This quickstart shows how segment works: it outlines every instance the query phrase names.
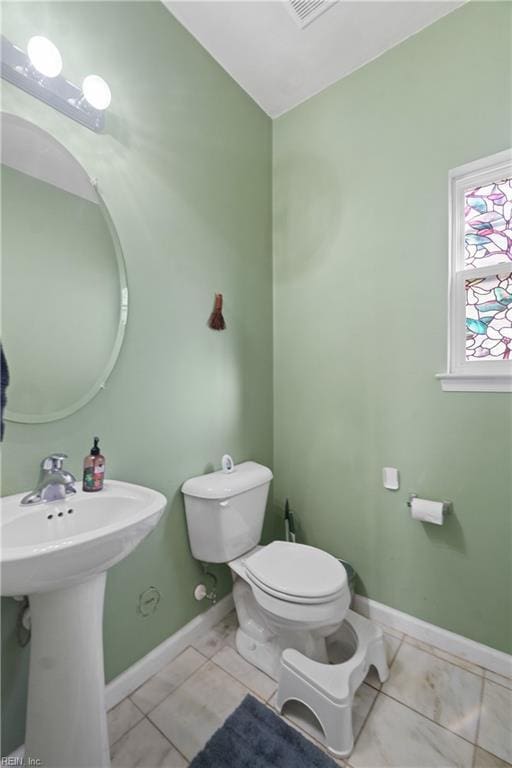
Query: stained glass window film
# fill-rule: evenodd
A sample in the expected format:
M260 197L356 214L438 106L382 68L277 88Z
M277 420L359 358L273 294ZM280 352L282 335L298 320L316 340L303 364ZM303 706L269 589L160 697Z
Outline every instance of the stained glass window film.
M483 360L494 361L512 359L512 272L505 272L499 274L481 278L469 279L465 280L466 302L466 360L471 361Z
M507 178L501 181L465 191L465 206L464 213L465 223L464 234L465 256L465 268L474 268L497 264L507 260L512 260L512 178Z

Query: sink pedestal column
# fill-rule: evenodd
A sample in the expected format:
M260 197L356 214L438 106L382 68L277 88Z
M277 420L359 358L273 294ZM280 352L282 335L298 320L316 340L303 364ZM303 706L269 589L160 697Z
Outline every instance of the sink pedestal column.
M29 595L32 628L25 750L25 757L40 760L37 764L50 768L108 768L110 764L105 699L102 623L106 573L102 573L74 586L49 592Z

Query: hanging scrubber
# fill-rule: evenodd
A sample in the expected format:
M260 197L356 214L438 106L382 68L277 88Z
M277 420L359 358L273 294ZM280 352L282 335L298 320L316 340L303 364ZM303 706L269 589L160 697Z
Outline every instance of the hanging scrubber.
M295 531L294 514L290 509L289 500L287 497L285 500L284 518L285 520L285 540L291 542L295 543L296 541Z
M218 293L219 294L215 294L215 303L214 310L211 314L208 323L208 325L211 329L220 331L226 329L226 324L222 314L223 298L222 294Z

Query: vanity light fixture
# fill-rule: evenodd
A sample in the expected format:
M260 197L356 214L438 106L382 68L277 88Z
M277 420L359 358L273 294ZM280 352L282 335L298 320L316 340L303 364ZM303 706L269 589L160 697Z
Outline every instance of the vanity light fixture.
M61 55L57 47L49 40L42 36L34 36L29 41L27 47L28 56L31 64L37 72L48 78L55 78L61 73L63 64Z
M92 107L98 110L104 110L108 108L111 102L111 92L109 87L105 80L99 76L92 74L84 78L82 85L82 92L85 99Z
M69 81L61 74L63 64L61 55L54 43L45 37L38 35L31 37L28 43L26 52L1 35L1 77L97 133L102 132L105 122L105 111L111 103L111 91L105 80L98 75L89 75L83 79L82 88Z

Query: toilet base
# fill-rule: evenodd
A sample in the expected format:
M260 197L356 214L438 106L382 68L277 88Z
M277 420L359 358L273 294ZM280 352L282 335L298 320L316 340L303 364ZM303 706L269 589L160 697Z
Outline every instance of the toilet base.
M236 636L237 650L243 658L274 679L278 679L281 654L286 648L292 648L317 661L326 663L328 659L326 640L342 623L344 612L336 624L310 628L298 627L284 621L279 621L274 617L269 616L260 607L254 597L252 589L243 578L234 577L233 595L239 626Z
M238 628L236 635L236 647L240 655L253 665L265 673L270 677L277 681L279 672L279 663L282 651L278 644L276 639L260 642L247 635L241 628Z

